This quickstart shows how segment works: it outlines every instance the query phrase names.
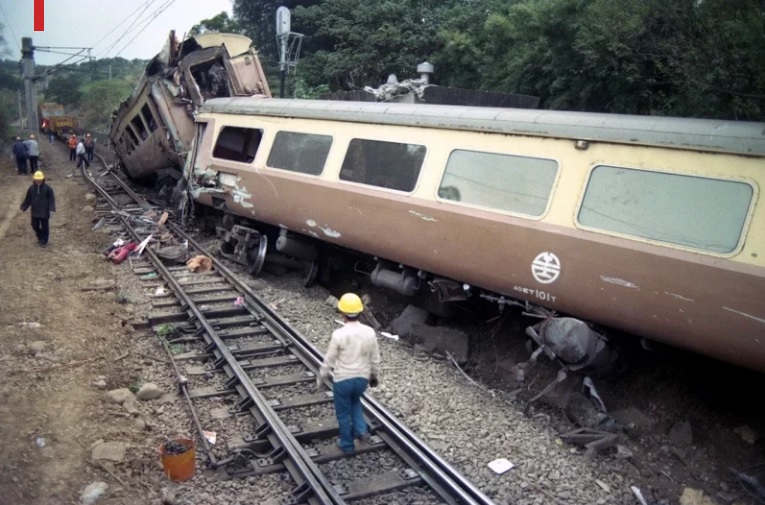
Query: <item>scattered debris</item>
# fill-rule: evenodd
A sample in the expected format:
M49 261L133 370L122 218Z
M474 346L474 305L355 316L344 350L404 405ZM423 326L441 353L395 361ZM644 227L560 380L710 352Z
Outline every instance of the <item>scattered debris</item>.
M684 489L679 501L679 505L718 505L717 501L711 497L705 495L703 491L687 487Z
M669 438L674 444L682 446L690 446L693 442L693 437L690 422L686 421L674 423L669 432Z
M514 467L514 464L505 458L500 458L495 460L488 463L489 468L497 474L500 475L506 472Z
M30 354L34 356L35 355L44 352L47 348L47 342L43 341L35 341L29 344L27 348Z
M468 379L468 381L483 391L487 391L486 387L480 384L475 381L465 373L451 354L447 352L447 355L457 369L461 372L464 377Z
M217 433L215 432L207 431L203 431L203 434L205 438L209 443L213 445L216 443L217 439Z
M240 307L244 305L244 300L243 296L238 296L233 303L235 304L233 305Z
M595 482L604 492L610 493L611 491L610 487L605 483L602 481L598 479L596 479Z
M158 286L160 287L157 287L154 293L155 298L156 297L160 297L165 295L166 294L165 290L163 286Z
M100 496L104 494L108 489L108 484L101 481L90 483L85 489L84 489L80 497L81 505L94 505Z
M127 388L122 388L120 389L112 390L107 392L106 395L107 400L111 403L121 405L130 400L135 398L133 393Z
M607 412L606 408L602 399L599 395L591 378L586 376L583 381L583 385L588 391L590 395L595 401L596 404L601 411L602 412Z
M166 455L178 455L187 452L191 448L173 440L168 440L165 444L163 453Z
M634 457L634 452L625 446L619 444L618 446L617 444L617 452L615 456L618 459L630 459Z
M98 389L102 390L106 388L107 384L105 380L103 379L99 379L92 382L92 386L96 387Z
M427 320L429 315L428 312L418 307L409 304L401 313L398 317L393 320L390 325L391 332L398 335L403 338L407 338L409 335L412 328L415 324L423 324Z
M752 496L756 498L759 503L765 503L765 485L761 484L756 477L743 473L731 468L731 472L735 475L740 485Z
M382 331L384 332L380 332L380 335L393 340L397 341L399 340L399 336L386 332Z
M578 428L560 436L562 440L566 442L584 446L586 449L584 456L588 459L592 459L600 451L607 448L616 446L619 440L619 436L613 433L589 428Z
M47 444L46 440L44 437L38 436L39 437L35 437L34 441L37 447L42 448L44 448Z
M629 430L642 430L651 427L654 423L654 421L639 410L633 407L628 407L628 408L612 412L610 414L612 418L625 428Z
M105 442L95 446L92 451L91 456L94 460L104 460L116 462L121 462L125 460L127 445L122 442Z
M42 327L42 325L38 322L29 322L23 321L25 322L19 323L21 327L31 329L38 329Z
M648 505L647 501L646 501L641 492L640 489L635 486L631 486L630 488L633 494L639 502L642 505Z
M189 271L196 273L199 272L204 272L212 270L212 261L209 257L202 255L198 255L190 259L186 264Z
M152 400L160 397L163 393L162 389L154 383L147 383L142 385L136 394L136 397L141 400L144 401Z
M445 355L450 354L459 363L466 363L468 359L469 343L469 338L468 334L462 331L446 327L441 327L431 326L424 324L415 324L410 327L408 338L414 343L422 345L431 355L438 353Z
M759 438L759 434L747 425L740 425L733 429L733 432L738 435L745 442L751 445L755 444Z
M166 212L163 212L158 221L158 227L160 227L164 226L164 225L167 220L169 216L168 212L164 211Z
M90 284L80 288L80 291L87 291L108 290L112 289L116 287L116 281L107 279L97 279Z

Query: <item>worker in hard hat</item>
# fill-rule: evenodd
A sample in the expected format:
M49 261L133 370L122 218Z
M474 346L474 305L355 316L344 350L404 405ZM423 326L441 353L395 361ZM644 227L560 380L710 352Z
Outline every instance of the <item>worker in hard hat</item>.
M84 144L86 151L87 162L92 162L94 157L94 140L89 132L84 139Z
M17 170L19 175L27 174L27 165L28 149L26 145L22 140L21 137L16 137L15 143L14 143L12 148L12 152L15 157L17 164Z
M33 183L27 191L26 195L20 207L20 211L24 212L31 207L31 224L36 233L39 245L43 248L47 246L49 238L49 221L51 214L56 211L55 204L55 197L53 189L46 183L44 174L40 171L36 171L33 175Z
M39 146L34 134L31 134L28 140L24 141L24 143L27 148L27 154L29 161L29 168L32 173L38 171L38 162L40 154Z
M354 453L354 439L367 440L370 434L363 416L361 398L368 385L375 388L378 381L377 377L380 364L380 354L375 332L372 328L359 322L358 318L364 309L362 301L356 294L348 293L342 296L338 303L338 309L343 315L345 323L343 327L334 331L317 380L319 387L331 378L333 382L333 401L339 428L340 437L337 444L344 453L349 454Z
M69 149L69 161L76 161L76 152L78 141L76 136L73 132L69 138L67 142Z

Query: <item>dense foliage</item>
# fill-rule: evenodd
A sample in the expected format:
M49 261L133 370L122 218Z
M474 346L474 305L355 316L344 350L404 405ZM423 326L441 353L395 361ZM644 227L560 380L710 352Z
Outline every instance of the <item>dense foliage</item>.
M303 57L292 80L292 93L327 86L336 91L381 84L391 72L402 78L413 77L417 63L427 60L436 65L435 81L448 86L539 95L542 108L756 120L765 120L765 5L757 0L381 0L374 2L355 0L294 0L281 2L292 10L292 31L304 33ZM278 56L275 41L275 3L267 0L234 0L234 23L255 41L269 73L275 72Z

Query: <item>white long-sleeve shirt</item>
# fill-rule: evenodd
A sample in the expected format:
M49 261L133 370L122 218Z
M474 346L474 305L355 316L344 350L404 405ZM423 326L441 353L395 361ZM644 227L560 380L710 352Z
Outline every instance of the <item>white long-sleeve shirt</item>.
M370 327L356 321L346 322L343 327L334 331L320 371L323 377L329 376L332 371L335 383L346 379L357 378L369 379L370 375L377 375L380 363L380 354L375 331Z
M79 142L76 148L76 154L78 155L85 154L86 151L83 142Z

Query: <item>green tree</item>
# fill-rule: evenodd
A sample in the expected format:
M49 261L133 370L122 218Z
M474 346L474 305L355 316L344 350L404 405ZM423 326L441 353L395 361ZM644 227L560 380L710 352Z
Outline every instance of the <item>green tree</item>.
M238 22L234 19L230 18L226 11L223 11L211 18L205 19L192 27L189 36L195 36L207 32L230 33L241 33L242 30Z
M111 79L113 80L101 80L85 85L82 90L81 108L83 112L82 124L89 125L92 129L107 128L111 121L111 115L121 102L128 98L131 94L133 90L133 86L129 83L123 80Z
M82 96L81 86L85 83L85 78L79 74L71 73L67 75L58 75L51 79L45 92L46 99L53 102L60 103L68 107L78 104Z
M345 90L369 85L376 86L384 82L389 74L394 73L403 78L415 75L417 64L431 58L441 46L436 34L449 7L453 2L426 0L385 0L378 2L367 2L360 0L325 0L321 3L308 7L297 7L293 18L307 35L306 52L301 72L309 86L328 84L332 90Z

